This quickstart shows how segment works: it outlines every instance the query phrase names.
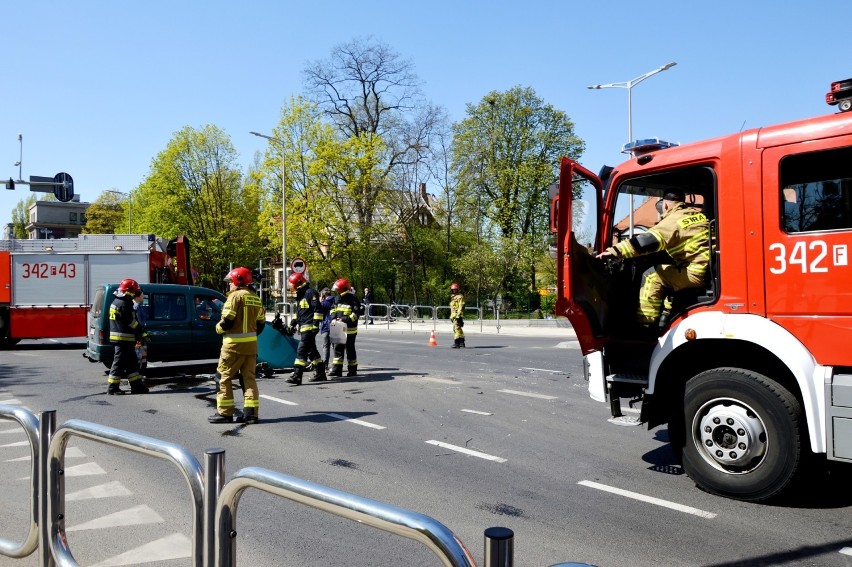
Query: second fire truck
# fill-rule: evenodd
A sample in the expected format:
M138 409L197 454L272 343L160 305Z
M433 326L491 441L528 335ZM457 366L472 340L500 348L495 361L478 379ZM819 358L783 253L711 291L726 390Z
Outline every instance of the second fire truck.
M170 241L150 235L91 234L72 238L27 240L23 239L0 240L0 349L13 346L23 339L82 337L87 335L86 315L98 285L132 278L141 283L178 283L192 285L188 239L180 237Z

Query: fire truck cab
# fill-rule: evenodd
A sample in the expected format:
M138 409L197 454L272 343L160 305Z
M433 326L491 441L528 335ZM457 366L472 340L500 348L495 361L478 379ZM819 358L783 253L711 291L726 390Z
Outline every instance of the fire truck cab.
M598 176L567 157L562 160L558 193L553 202L558 262L556 315L567 316L575 330L583 353L591 398L609 404L614 424L667 425L670 442L690 478L709 492L749 501L762 501L780 495L796 479L811 455L822 454L833 460L852 462L852 273L848 252L852 241L852 113L843 113L746 131L714 139L637 154L614 169L605 167ZM661 196L673 189L685 193L687 203L700 208L709 220L710 269L703 287L674 293L665 304L658 328L647 329L636 324L635 314L643 271L672 260L664 251L619 262L605 262L595 256L619 239L632 236L617 227L647 216ZM639 418L625 417L621 404L640 404Z

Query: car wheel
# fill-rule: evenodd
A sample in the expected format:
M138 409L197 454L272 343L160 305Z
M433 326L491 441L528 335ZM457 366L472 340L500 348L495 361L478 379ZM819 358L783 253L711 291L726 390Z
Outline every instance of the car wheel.
M852 107L852 99L844 99L838 103L838 107L840 111L844 112L849 111Z
M686 428L682 457L683 469L698 485L709 492L747 501L762 501L778 495L793 481L800 469L805 436L801 424L804 418L800 403L794 395L774 380L754 372L732 368L722 368L704 372L687 381L684 393L684 421Z

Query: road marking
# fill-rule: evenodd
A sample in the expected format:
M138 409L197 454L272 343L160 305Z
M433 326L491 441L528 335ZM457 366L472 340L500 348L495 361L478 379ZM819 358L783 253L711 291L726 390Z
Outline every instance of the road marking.
M426 443L438 446L443 448L488 460L495 461L501 463L507 462L507 459L502 458L480 452L434 440L428 440Z
M16 427L14 428L1 431L0 430L0 435L5 434L24 433L24 431L22 427Z
M488 416L493 415L492 413L468 409L462 409L461 411L475 414Z
M74 526L66 528L66 532L87 530L145 524L160 523L164 522L163 518L155 511L147 505L141 505L117 512Z
M22 403L20 400L16 399L12 398L14 399L0 400L0 404L16 405L20 405Z
M521 370L528 370L545 372L552 373L562 373L562 371L560 370L555 370L539 368L529 367L522 367L518 369Z
M25 446L29 445L29 441L20 441L2 445L0 445L0 448L15 447Z
M578 341L563 341L565 342L560 342L556 344L554 348L577 349L581 348Z
M261 394L260 397L261 398L287 405L298 406L296 405L300 405L297 403L267 395Z
M108 483L91 487L68 494L64 497L66 501L75 501L132 495L133 493L126 488L120 481L113 481Z
M326 413L322 415L326 415L338 420L345 421L367 427L382 430L387 427L378 425L357 419L354 419L343 415L332 413Z
M174 559L191 558L192 544L190 539L183 534L177 533L154 541L91 566L92 567L117 567Z
M529 397L551 400L554 399L558 399L557 397L540 394L518 391L506 389L501 389L503 390L498 390L498 392Z
M605 485L591 481L584 480L577 483L581 485L641 501L682 512L694 515L708 519L716 518L716 514L687 506L656 498Z
M843 547L839 552L839 553L852 556L852 548L848 547Z
M461 385L461 382L455 380L449 379L432 377L428 376L419 377L419 379L423 381L438 383L443 384Z

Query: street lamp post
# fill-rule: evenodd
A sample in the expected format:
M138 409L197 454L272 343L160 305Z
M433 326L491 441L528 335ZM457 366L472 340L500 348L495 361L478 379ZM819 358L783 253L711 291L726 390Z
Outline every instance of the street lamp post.
M122 195L125 196L128 202L129 212L129 221L128 234L132 234L132 199L130 193L123 192L115 190L106 190L105 192Z
M677 64L676 62L671 62L667 64L643 74L629 81L601 84L589 85L587 89L623 88L627 90L628 94L628 143L633 142L632 125L632 88L649 77L669 69ZM634 229L633 224L634 215L633 204L633 197L631 193L630 200L629 227L629 233L632 238Z
M272 141L280 145L282 150L282 208L282 297L286 296L287 285L286 280L287 257L286 244L287 220L286 211L286 157L285 153L286 145L281 139L266 135L257 132L251 131L250 134Z

